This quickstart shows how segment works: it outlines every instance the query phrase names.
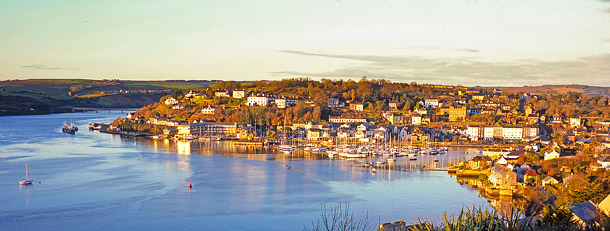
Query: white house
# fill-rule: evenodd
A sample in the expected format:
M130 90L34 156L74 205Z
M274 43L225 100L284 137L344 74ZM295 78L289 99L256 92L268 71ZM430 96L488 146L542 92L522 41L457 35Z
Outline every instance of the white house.
M166 105L172 105L180 103L175 99L176 98L170 97L166 99L165 102Z
M270 98L266 96L251 96L247 98L247 101L246 105L249 106L266 106L269 104L270 100Z
M414 125L421 125L422 121L422 119L421 115L414 113L413 115L412 113L411 120L411 124Z
M605 156L600 158L596 161L600 164L601 164L602 168L609 169L610 169L610 158L609 156Z
M211 115L212 115L219 109L213 106L209 105L207 105L209 106L203 109L201 109L202 114Z
M548 160L555 159L560 157L560 153L556 152L558 151L553 150L550 152L546 152L544 155L544 160Z

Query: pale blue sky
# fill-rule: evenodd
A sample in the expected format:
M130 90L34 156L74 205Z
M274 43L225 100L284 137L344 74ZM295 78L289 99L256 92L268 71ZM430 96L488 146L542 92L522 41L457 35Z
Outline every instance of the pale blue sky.
M445 84L515 86L549 84L582 84L610 86L610 0L496 1L457 0L437 1L378 0L330 1L307 0L279 1L18 1L0 0L0 80L35 78L112 78L142 80L188 79L255 80L309 76L314 79L325 78L384 78L394 81Z

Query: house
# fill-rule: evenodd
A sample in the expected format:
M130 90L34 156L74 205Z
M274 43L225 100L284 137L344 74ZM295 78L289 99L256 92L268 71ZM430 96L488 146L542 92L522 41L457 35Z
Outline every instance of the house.
M131 112L127 113L127 114L125 118L130 119L134 118L135 116L135 112Z
M375 140L386 141L388 140L388 129L386 127L382 126L381 126L374 130L374 136Z
M482 101L484 100L486 95L484 94L474 94L473 96L472 94L472 99L475 100Z
M590 185L587 181L575 174L573 174L563 179L563 186L567 188L570 191L579 191L584 189Z
M491 168L491 174L488 179L493 185L500 188L501 189L512 189L513 186L517 184L517 174L513 172L509 169L508 168L501 165L496 165Z
M246 105L249 106L267 106L270 102L270 98L266 96L262 95L258 95L260 96L251 96L247 97L247 101Z
M170 97L166 99L164 103L167 105L172 105L180 103L174 98L172 97Z
M225 90L221 91L215 91L214 94L215 97L231 97L231 95L229 91L228 90Z
M601 164L601 167L606 169L610 169L610 156L603 156L605 157L600 157L597 161L597 163Z
M350 110L357 111L364 111L364 104L360 103L353 103L351 104L350 105Z
M544 160L550 160L555 159L560 157L560 153L555 150L550 151L552 152L545 152L544 156Z
M422 123L422 116L420 114L414 113L411 116L411 124L414 125L421 125Z
M474 156L473 159L468 162L470 169L476 170L480 170L489 168L492 164L492 159L488 156Z
M403 120L403 117L401 113L391 112L387 113L384 113L384 117L393 125L396 124L401 124Z
M423 103L423 106L427 108L436 108L440 106L441 104L437 98L426 98Z
M467 114L465 106L457 108L452 106L453 107L449 107L448 112L449 117L449 121L455 122L456 121L461 121L465 119Z
M549 176L548 176L541 180L542 184L543 187L547 185L556 185L560 182L558 180L553 177Z
M389 103L389 110L394 111L398 110L398 103L396 101L392 101L390 102Z
M172 127L167 127L169 128L164 128L163 130L163 134L166 136L172 136L176 135L176 129Z
M598 209L607 215L610 216L610 195L607 196L607 197L598 204Z
M319 140L322 136L322 130L317 128L311 128L313 129L309 129L307 133L307 139L310 140Z
M333 108L342 108L344 107L344 103L340 102L339 98L329 98L328 101L328 107Z
M579 117L572 117L571 119L570 117L569 123L570 121L570 126L573 127L577 127L581 125L582 119Z
M497 160L496 163L497 164L506 166L508 163L508 162L503 155L502 157L499 157L501 158Z
M184 106L179 104L175 105L174 106L173 104L172 109L176 110L180 110L184 109Z
M530 182L536 182L536 179L537 181L539 175L533 170L531 169L527 169L523 177L523 181L527 183Z
M560 124L558 123L563 123L563 117L561 115L557 114L556 114L554 115L553 115L551 119L551 123L555 123Z
M207 115L211 115L215 114L218 110L218 108L214 106L210 105L209 104L206 108L202 109L201 108L201 113Z
M592 202L588 201L587 202L583 202L569 205L571 209L573 216L573 220L574 220L582 225L592 225L599 221L602 216L602 214L598 211L596 207Z
M234 90L232 93L233 98L240 99L245 97L246 95L246 91L244 90Z

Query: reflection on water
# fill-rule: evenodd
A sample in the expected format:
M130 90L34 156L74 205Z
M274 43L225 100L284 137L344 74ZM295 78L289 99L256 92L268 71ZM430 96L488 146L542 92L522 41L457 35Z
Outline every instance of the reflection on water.
M444 211L453 214L459 212L463 205L487 205L486 199L481 198L473 190L458 184L446 172L429 170L442 168L469 158L464 149L452 149L448 155L421 156L415 161L397 157L396 162L378 168L374 175L365 163L386 160L382 158L360 159L329 159L321 154L305 152L279 153L267 147L237 146L229 141L176 141L165 139L127 138L83 130L74 135L62 134L60 128L64 121L73 121L78 124L93 122L108 122L124 114L100 113L74 113L36 116L0 117L0 165L0 190L3 196L0 200L0 230L13 230L26 227L37 230L69 230L76 226L94 230L297 230L318 218L321 203L350 202L356 216L370 213L373 222L403 220L411 222L420 218L441 219ZM31 163L34 180L44 182L30 187L18 187L18 166L15 161Z
M468 177L456 177L456 180L459 184L467 186L470 190L475 191L479 194L479 196L487 198L490 205L499 214L504 217L509 216L513 213L516 208L522 211L527 211L524 207L525 199L521 198L514 198L510 196L496 195L491 195L486 193L484 187L483 183L478 178Z

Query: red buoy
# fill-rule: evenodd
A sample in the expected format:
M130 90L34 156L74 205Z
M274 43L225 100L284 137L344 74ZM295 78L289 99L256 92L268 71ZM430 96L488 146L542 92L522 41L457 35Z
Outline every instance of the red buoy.
M189 188L192 188L192 184L190 182L189 184Z

